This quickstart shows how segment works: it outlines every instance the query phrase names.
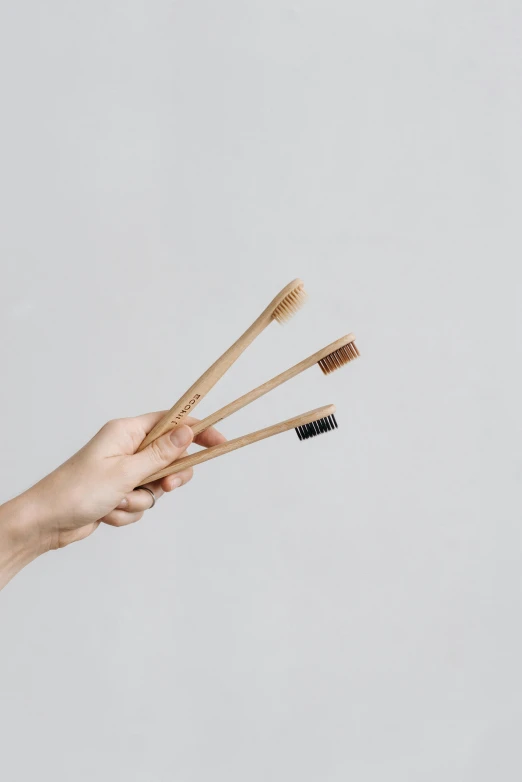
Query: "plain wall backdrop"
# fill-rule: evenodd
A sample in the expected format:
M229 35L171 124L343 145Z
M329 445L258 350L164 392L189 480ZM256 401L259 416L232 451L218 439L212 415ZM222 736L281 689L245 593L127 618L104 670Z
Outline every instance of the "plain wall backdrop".
M93 782L347 782L487 782L522 778L522 530L520 514L520 369L522 138L522 6L514 0L375 0L83 1L19 0L0 7L0 150L1 498L6 501L78 449L108 419L168 407L295 275L304 278L310 301L287 327L270 326L197 409L203 416L350 330L356 333L362 358L328 378L314 368L222 424L232 437L332 401L338 405L339 431L302 444L292 432L201 466L190 485L166 498L138 525L124 529L103 528L86 541L41 558L15 578L0 596L0 777L6 781Z

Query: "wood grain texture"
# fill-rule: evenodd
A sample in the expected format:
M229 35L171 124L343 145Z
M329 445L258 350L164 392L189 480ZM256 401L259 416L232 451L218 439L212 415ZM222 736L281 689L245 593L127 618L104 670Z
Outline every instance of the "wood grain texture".
M355 335L350 333L311 355L297 364L271 379L198 422L190 425L195 436L253 402L270 391L301 373L317 363L322 367L321 362L328 361L334 364L333 356L338 355L341 350L355 341ZM337 366L342 366L341 361L337 360ZM352 359L348 358L345 363Z
M223 455L230 452L283 432L326 417L335 413L335 405L330 404L305 413L271 426L200 451L182 458L160 471L150 476L143 484L146 484L172 474L178 473L188 468Z
M138 450L142 450L150 443L168 431L183 423L184 418L198 405L210 390L261 332L271 323L273 319L286 320L304 298L304 283L299 279L295 279L281 290L260 315L232 346L204 372L202 376L186 391L144 439Z

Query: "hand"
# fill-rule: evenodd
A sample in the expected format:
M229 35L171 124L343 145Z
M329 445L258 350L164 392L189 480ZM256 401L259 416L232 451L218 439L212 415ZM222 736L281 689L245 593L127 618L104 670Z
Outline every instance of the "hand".
M136 489L151 475L184 455L193 438L191 426L183 425L160 437L141 452L135 453L146 435L163 416L163 411L132 418L110 421L75 455L23 494L0 508L0 542L0 572L6 541L16 541L16 558L24 563L51 549L56 549L85 538L94 532L101 523L122 526L138 521L151 505L152 500L148 492ZM147 485L154 493L156 498L188 482L192 477L192 468ZM212 427L196 437L196 443L207 447L221 443L226 439ZM31 547L31 554L19 551L22 542L26 549ZM186 418L186 424L194 423L197 419Z

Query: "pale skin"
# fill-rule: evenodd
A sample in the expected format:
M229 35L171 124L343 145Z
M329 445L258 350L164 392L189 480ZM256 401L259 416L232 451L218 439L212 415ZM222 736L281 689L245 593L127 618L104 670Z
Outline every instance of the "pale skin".
M0 506L0 590L24 567L39 556L53 549L59 549L89 536L102 524L120 527L139 521L152 504L151 494L135 487L145 485L151 489L157 499L190 481L192 477L192 468L152 483L145 483L148 477L184 455L194 436L190 426L196 419L186 418L186 423L163 435L140 452L135 452L147 434L164 415L164 411L108 422L84 447L58 468L22 494ZM212 427L195 437L194 442L205 447L216 445L225 441L225 437Z

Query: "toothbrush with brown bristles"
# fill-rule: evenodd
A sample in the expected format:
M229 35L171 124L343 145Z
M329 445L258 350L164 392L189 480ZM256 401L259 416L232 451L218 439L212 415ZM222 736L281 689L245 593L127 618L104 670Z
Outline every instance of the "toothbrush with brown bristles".
M259 334L274 320L283 323L290 319L295 312L301 307L306 298L303 281L299 279L295 279L279 292L269 305L236 342L210 367L203 374L172 407L144 439L138 450L142 450L153 441L168 431L183 423L185 417L190 412L200 403L205 396Z
M332 430L338 427L335 417L335 405L331 404L308 412L268 427L202 450L190 455L183 457L167 467L148 477L144 483L148 483L179 472L209 460L275 435L294 428L301 441Z
M328 374L354 360L360 355L355 342L355 335L351 333L332 343L237 399L200 421L190 425L195 436L241 409L317 363L324 374Z

